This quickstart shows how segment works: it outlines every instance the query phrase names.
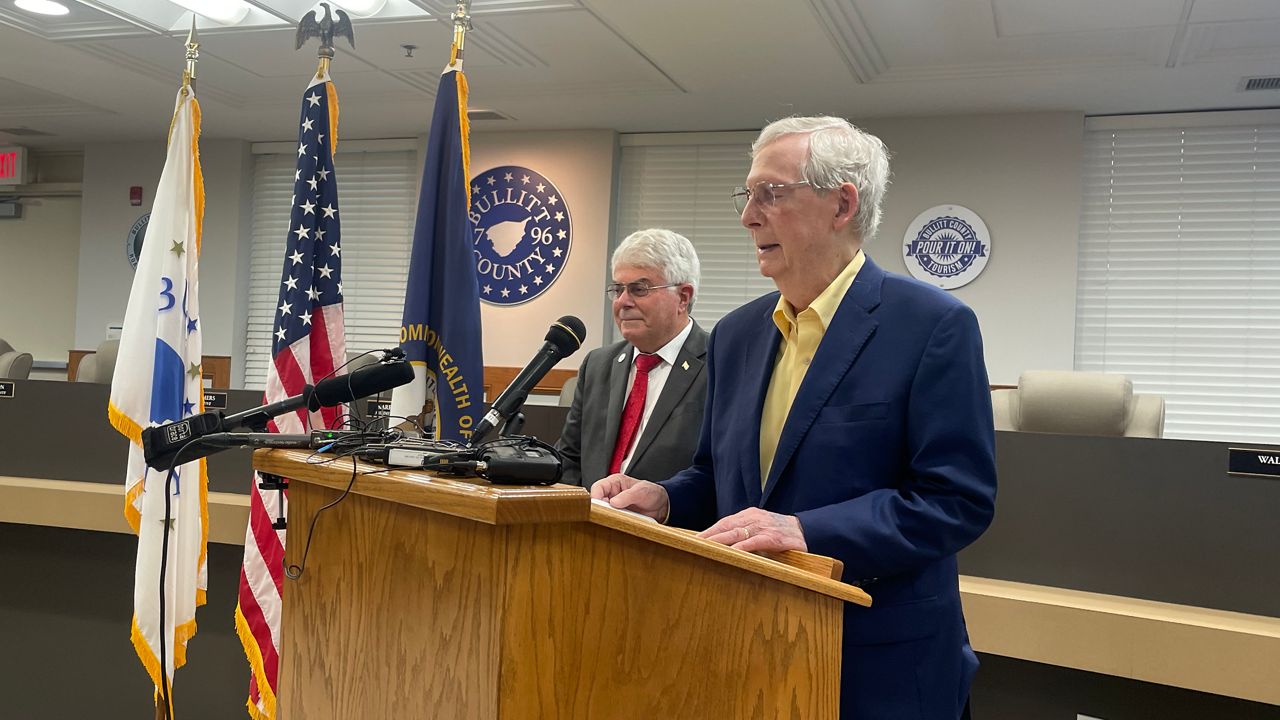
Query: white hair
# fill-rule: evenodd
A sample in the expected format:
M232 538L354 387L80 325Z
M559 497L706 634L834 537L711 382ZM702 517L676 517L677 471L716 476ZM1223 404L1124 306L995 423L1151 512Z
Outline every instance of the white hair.
M887 188L890 174L888 149L880 139L856 127L843 118L816 116L812 117L790 117L775 121L764 128L752 146L751 154L753 158L766 146L786 135L805 134L809 136L809 153L801 168L802 178L817 190L832 190L847 182L857 188L859 205L853 220L864 242L871 240L877 232L881 218L881 204Z
M621 242L612 255L611 267L614 271L621 265L654 268L661 271L667 283L692 285L693 293L689 305L690 310L696 297L700 280L700 262L692 243L682 235L666 229L650 228L633 232Z

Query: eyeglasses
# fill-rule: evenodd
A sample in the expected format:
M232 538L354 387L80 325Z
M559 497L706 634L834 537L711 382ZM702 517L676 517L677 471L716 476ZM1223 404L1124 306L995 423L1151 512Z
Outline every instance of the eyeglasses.
M753 197L759 205L766 207L773 205L779 197L778 191L810 185L810 181L801 181L781 184L762 181L751 187L737 186L730 195L738 215L743 214L748 203Z
M606 286L605 292L614 299L620 298L624 291L631 295L634 298L642 298L647 296L654 290L674 287L678 287L680 283L653 286L643 282L633 282L624 284L618 283L613 283Z

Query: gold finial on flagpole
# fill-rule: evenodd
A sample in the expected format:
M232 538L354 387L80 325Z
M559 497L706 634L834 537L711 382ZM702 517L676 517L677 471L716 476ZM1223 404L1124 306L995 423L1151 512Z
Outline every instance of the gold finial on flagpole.
M200 45L197 34L195 13L192 13L192 20L191 29L185 44L186 52L185 57L186 63L183 75L183 87L189 87L194 93L197 74L196 70L199 54L198 50Z
M316 11L312 10L298 23L295 39L295 49L300 49L307 40L313 37L321 39L318 54L319 62L316 76L317 80L327 75L330 63L334 56L333 36L346 37L353 49L355 46L353 30L350 18L342 9L336 9L337 21L333 19L333 13L328 3L320 2L324 10L324 19L318 21Z
M457 51L456 59L461 60L463 56L464 45L466 32L473 28L469 11L471 0L458 0L454 13L450 16L454 26L454 35L453 44Z

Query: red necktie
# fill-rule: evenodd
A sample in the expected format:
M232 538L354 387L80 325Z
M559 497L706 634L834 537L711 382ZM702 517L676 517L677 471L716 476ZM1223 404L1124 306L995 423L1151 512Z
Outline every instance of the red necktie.
M636 437L643 415L646 398L649 372L661 362L661 358L655 354L640 353L635 357L636 374L622 414L619 431L610 465L609 474L620 473L621 464Z

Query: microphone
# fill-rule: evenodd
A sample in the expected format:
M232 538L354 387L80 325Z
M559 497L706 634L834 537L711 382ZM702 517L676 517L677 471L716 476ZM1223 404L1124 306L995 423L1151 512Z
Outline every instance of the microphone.
M351 373L326 379L317 384L308 404L310 410L315 411L323 407L332 406L377 394L407 384L413 380L414 372L411 365L401 359L397 359L363 367Z
M277 402L230 415L224 415L219 411L206 412L178 421L144 429L141 436L146 464L157 470L166 470L179 451L191 441L216 433L244 427L261 432L266 430L267 422L272 418L309 407L314 397L314 387L308 384L304 386L301 393ZM188 459L196 459L204 455L197 455Z
M313 411L375 394L409 383L414 377L412 366L400 360L361 368L353 373L323 380L317 386L305 385L301 393L277 402L231 415L224 415L220 412L207 412L179 421L144 429L142 435L145 463L156 470L166 470L182 448L196 439L203 441L208 436L244 427L259 432L265 432L269 419L305 408ZM238 446L234 444L213 446L210 440L211 447L193 448L185 456L187 462L209 455L221 448Z
M579 318L566 315L553 323L545 337L545 343L535 356L491 405L490 410L476 425L471 435L470 444L477 446L490 431L519 410L526 400L529 393L555 364L577 350L586 338L585 326Z

